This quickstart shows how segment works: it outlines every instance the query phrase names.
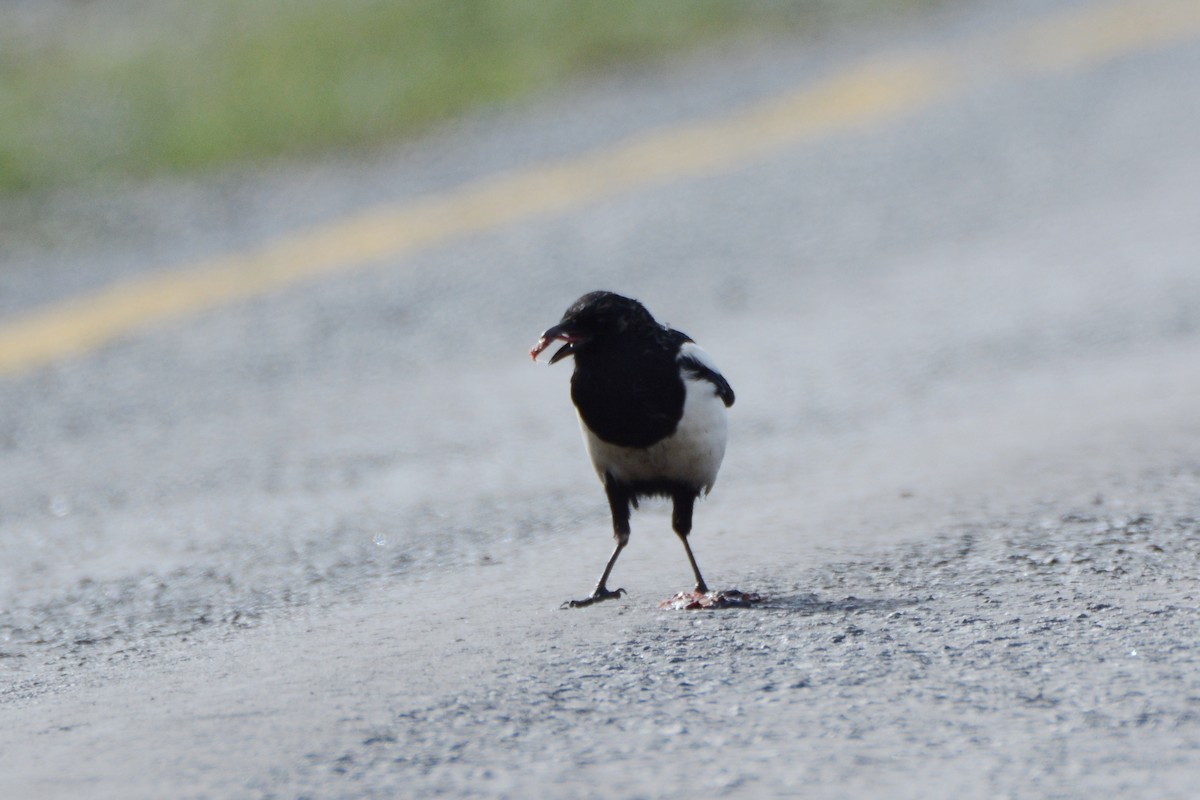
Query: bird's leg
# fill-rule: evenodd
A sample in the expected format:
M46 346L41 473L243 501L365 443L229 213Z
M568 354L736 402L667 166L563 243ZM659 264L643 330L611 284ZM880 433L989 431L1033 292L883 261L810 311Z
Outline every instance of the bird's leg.
M691 530L694 504L697 497L696 493L684 490L676 492L673 497L673 510L672 521L674 530L681 540L696 580L695 593L706 593L708 589L697 564L688 541L688 536Z
M618 598L626 593L624 589L609 590L606 585L611 572L621 552L627 544L630 536L630 506L631 498L627 490L616 482L611 475L606 475L605 487L612 515L616 545L595 588L590 596L581 600L568 601L564 606L572 608L585 607L604 600Z

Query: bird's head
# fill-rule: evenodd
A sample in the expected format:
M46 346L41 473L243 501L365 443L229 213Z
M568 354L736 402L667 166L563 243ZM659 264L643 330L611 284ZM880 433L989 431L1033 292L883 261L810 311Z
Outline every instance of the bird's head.
M535 362L539 355L557 341L566 342L550 358L548 363L553 364L568 356L587 351L589 348L600 347L640 330L656 328L657 324L650 313L637 301L608 291L595 291L581 297L567 309L559 323L544 331L529 353Z

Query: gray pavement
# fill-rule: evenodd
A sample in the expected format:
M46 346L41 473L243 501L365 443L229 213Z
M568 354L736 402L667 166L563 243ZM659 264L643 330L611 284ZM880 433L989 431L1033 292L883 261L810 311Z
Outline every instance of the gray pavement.
M665 65L652 74L599 77L521 108L498 110L375 158L131 190L94 213L85 198L62 199L41 231L82 224L78 239L47 246L36 231L0 254L0 308L14 313L373 206L432 195L477 178L602 148L633 134L714 118L885 54L960 47L979 73L964 90L874 125L798 143L743 165L648 185L152 328L89 354L0 380L0 796L11 797L310 797L477 796L657 797L691 792L810 797L1191 797L1200 774L1200 414L1200 41L1191 37L1053 71L1020 72L976 44L1085 4L976 3L942 11L897 29L845 32L822 42L749 42ZM693 546L711 584L766 593L764 609L709 613L659 611L657 602L687 585L688 571L662 506L641 511L614 580L630 595L583 611L559 611L559 602L589 589L610 547L606 507L584 453L567 395L567 369L529 365L525 350L575 296L595 287L623 291L705 344L737 390L727 462L713 496L698 508Z

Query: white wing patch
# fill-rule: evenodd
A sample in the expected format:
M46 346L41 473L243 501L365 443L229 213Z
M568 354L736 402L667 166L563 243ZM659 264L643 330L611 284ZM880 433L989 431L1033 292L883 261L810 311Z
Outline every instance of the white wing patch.
M680 346L679 358L690 357L714 372L720 375L720 370L715 364L709 354L693 342L686 342Z

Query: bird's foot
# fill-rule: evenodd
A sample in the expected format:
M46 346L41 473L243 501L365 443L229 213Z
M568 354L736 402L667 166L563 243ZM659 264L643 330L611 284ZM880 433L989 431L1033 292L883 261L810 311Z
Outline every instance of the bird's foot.
M562 604L561 608L579 608L586 607L605 600L616 599L627 593L625 589L619 588L615 590L609 590L605 588L599 587L589 597L584 599L567 601Z

